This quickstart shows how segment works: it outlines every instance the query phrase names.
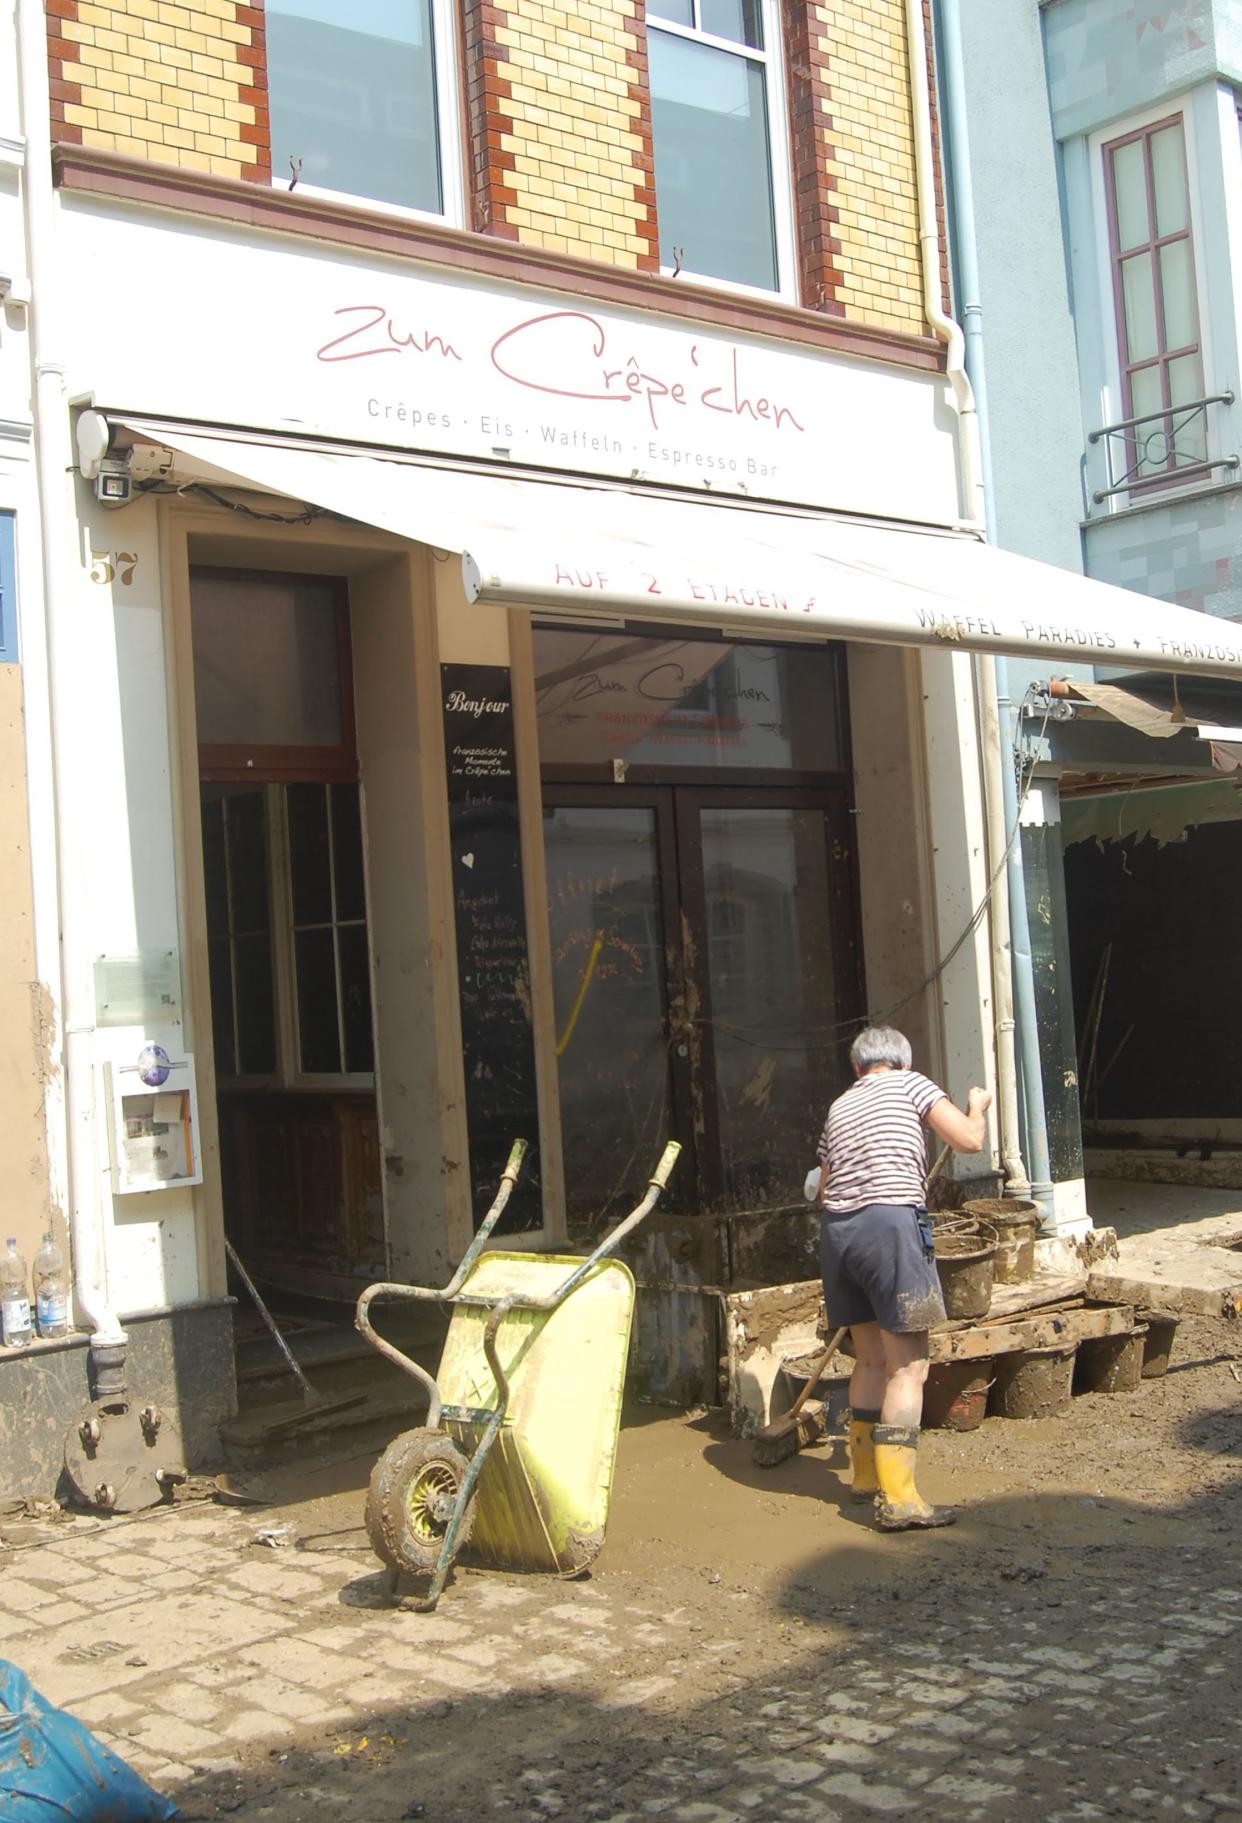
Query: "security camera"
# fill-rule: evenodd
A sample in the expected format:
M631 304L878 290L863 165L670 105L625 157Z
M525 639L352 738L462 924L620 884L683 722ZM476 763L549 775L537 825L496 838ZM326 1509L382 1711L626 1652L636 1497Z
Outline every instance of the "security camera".
M127 504L132 496L132 480L129 470L128 456L120 458L106 457L101 461L94 479L95 497L101 504L114 507Z

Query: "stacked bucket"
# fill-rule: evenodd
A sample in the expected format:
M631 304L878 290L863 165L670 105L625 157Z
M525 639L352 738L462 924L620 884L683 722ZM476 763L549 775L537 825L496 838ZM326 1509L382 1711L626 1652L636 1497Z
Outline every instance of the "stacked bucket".
M1176 1318L1163 1313L1138 1312L1135 1326L1125 1333L1071 1344L1006 1353L982 1359L937 1362L930 1369L924 1399L923 1424L963 1431L976 1430L987 1413L1012 1418L1045 1418L1065 1409L1074 1393L1133 1391L1143 1377L1159 1377L1167 1368ZM995 1285L1017 1284L1034 1277L1038 1211L1032 1201L1004 1197L969 1200L961 1209L933 1215L936 1261L949 1320L970 1321L987 1317Z

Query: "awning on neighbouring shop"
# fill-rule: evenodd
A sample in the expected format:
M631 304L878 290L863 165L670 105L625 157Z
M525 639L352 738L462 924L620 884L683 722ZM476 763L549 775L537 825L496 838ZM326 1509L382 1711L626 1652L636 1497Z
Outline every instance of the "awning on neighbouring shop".
M170 478L262 489L460 556L467 597L538 609L539 613L678 623L779 638L849 638L880 643L1011 654L1056 661L1242 678L1242 626L999 550L966 533L788 509L705 492L693 497L570 477L500 474L458 464L347 451L301 439L195 427L107 412L111 428L174 453Z

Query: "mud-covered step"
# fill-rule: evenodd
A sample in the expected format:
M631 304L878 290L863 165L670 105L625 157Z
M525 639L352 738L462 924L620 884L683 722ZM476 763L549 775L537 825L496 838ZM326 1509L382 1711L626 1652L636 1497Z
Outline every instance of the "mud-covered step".
M361 1427L383 1420L408 1417L414 1423L427 1406L427 1393L413 1378L368 1349L366 1357L311 1368L308 1374L315 1398L307 1401L286 1367L283 1378L239 1386L240 1402L238 1414L221 1427L222 1440L234 1451L266 1450L277 1441ZM424 1363L434 1372L434 1360Z
M306 1373L354 1361L383 1359L348 1321L289 1327L276 1318L292 1355ZM430 1351L437 1359L447 1325L437 1311L383 1314L377 1331L405 1352L422 1356ZM236 1377L239 1385L291 1376L289 1368L273 1335L266 1328L239 1336L235 1345Z

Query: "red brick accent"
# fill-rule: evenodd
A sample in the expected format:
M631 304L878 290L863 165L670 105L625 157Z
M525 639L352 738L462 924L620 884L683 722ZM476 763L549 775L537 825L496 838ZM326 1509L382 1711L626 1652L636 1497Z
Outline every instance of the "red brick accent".
M255 109L254 126L241 126L240 141L257 147L257 157L253 165L242 167L243 180L268 186L272 179L272 156L267 73L265 0L252 4L236 0L235 11L237 24L250 28L249 56L239 50L239 59L253 69L253 82L239 87L238 101Z
M514 191L504 182L505 165L501 159L501 138L512 128L512 116L502 105L510 99L509 83L497 74L507 55L494 36L496 28L508 24L508 12L491 0L466 0L463 9L463 35L467 121L469 143L468 200L471 225L478 232L516 241L519 230L507 220L507 210L517 202Z
M80 126L67 123L65 117L65 105L81 105L81 84L74 79L81 70L78 43L60 36L60 22L64 20L76 21L78 17L77 0L46 0L46 10L51 130L53 142L82 144L82 130Z
M833 230L837 217L832 205L834 188L825 160L831 156L830 136L832 125L828 62L820 46L820 33L813 0L789 0L782 10L788 78L795 221L801 303L809 309L844 316L844 307L836 298L841 275L834 261L841 249Z
M645 245L647 250L638 256L637 270L658 273L660 266L658 216L654 176L654 150L646 18L646 0L636 0L633 28L637 43L630 60L632 78L629 89L630 98L638 103L639 111L636 124L642 143L642 150L637 159L634 190L635 200L646 208L646 220L633 222L633 232Z

